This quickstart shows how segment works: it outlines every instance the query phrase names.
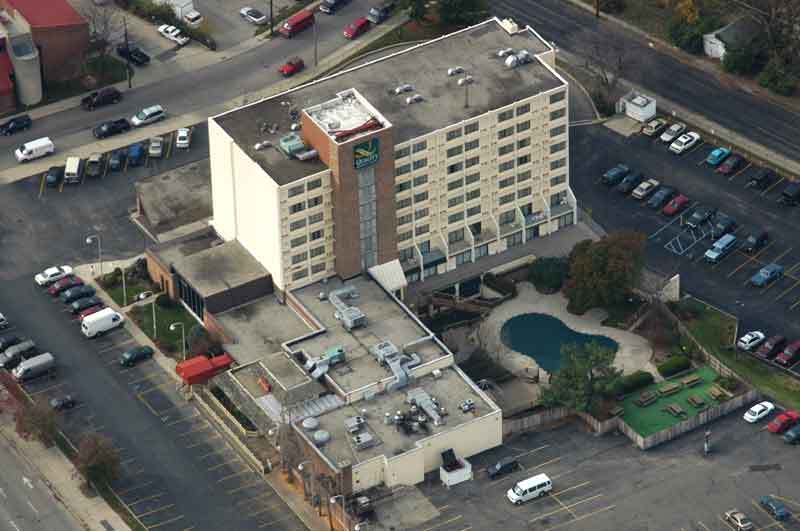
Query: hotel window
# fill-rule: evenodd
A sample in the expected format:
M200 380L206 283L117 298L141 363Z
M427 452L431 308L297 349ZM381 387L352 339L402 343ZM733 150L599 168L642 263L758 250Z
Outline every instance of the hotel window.
M311 249L310 254L311 258L312 258L325 254L325 248L324 246L321 246Z
M290 188L288 191L288 197L294 197L301 194L305 191L304 187L301 185Z
M294 231L302 228L306 226L306 219L302 219L295 221L290 224L290 231Z
M451 174L462 170L463 168L463 162L459 162L448 166L447 169L448 174Z
M324 215L322 212L320 212L309 216L308 221L309 224L312 225L320 222L323 221Z
M322 238L324 234L324 229L320 229L312 232L311 231L310 240L314 241Z
M413 171L414 170L418 170L427 166L427 158L423 158L423 159L416 160L412 162Z
M417 153L419 152L427 149L427 142L423 140L423 141L417 143L413 145L413 153Z
M430 251L430 240L426 240L428 241L420 242L418 243L418 247L421 253L429 253Z
M292 256L292 265L295 265L307 260L308 255L307 252L303 252Z
M499 205L503 205L511 202L515 199L515 195L516 194L512 193L500 197L499 200Z
M429 224L424 224L426 225L422 225L415 228L415 234L418 236L425 234L429 232Z
M566 182L566 175L560 175L555 177L551 178L550 182L550 186L553 187Z
M550 104L558 103L559 102L564 100L565 98L566 93L567 92L563 91L558 93L550 95Z
M399 251L399 257L400 261L406 261L410 260L415 259L416 255L415 250L412 246L407 248L401 249Z
M468 191L466 194L466 200L469 201L479 198L481 194L481 190L479 188L477 189Z
M507 248L517 247L523 243L523 235L522 231L520 231L506 238L506 244Z
M530 112L530 104L523 104L525 105L518 106L516 109L516 115L519 116L526 113Z
M517 176L517 183L522 182L530 178L531 176L531 171L529 170L524 170L526 171L519 172Z
M565 125L561 125L550 129L550 137L554 137L562 134L566 132L566 127Z
M290 245L292 247L296 247L305 244L307 240L306 236L300 236L302 237L295 238L291 240Z
M467 135L477 132L479 128L479 124L478 122L474 122L466 125L465 126L464 130Z
M515 210L509 210L502 213L498 216L498 221L500 225L506 225L514 222L516 218Z
M498 132L498 139L501 139L506 138L514 134L514 127L509 127Z
M463 203L464 199L464 195L458 195L460 196L453 197L448 200L448 208L451 208Z
M517 142L517 149L522 149L531 145L531 138L523 138Z
M521 156L517 158L517 166L521 166L530 162L530 156L531 155L527 154Z
M566 160L567 159L563 158L551 162L550 165L550 169L553 170L563 167L566 165Z
M456 255L455 260L456 266L462 265L462 264L471 262L471 249L463 252Z
M404 241L412 238L413 233L411 232L413 231L407 231L405 232L401 233L397 236L399 241Z
M513 142L499 147L498 152L498 156L502 156L507 154L513 151L514 150L514 146Z
M480 160L479 156L474 156L476 157L472 157L465 160L465 167L468 168L472 167L478 164L479 164Z
M514 115L513 110L509 109L498 114L498 122L507 121L505 120L511 119Z
M396 184L396 193L399 193L398 194L411 188L411 181L403 181L405 182L400 182Z
M398 209L402 209L407 207L411 205L411 198L409 197L410 198L405 198L398 201L397 202L397 207Z
M501 173L509 170L513 168L514 166L514 160L509 160L511 161L504 162L499 165L498 170Z
M322 180L320 179L314 179L316 180L309 181L306 186L308 191L312 191L313 190L321 187L322 185Z
M322 196L315 196L317 197L310 198L308 201L308 207L311 208L319 205L322 204Z
M449 192L450 191L454 190L463 186L464 182L463 183L463 179L459 178L448 182L447 188Z
M412 220L412 215L410 214L405 214L407 215L400 216L398 219L398 225L404 225L411 222Z
M517 194L519 199L520 198L527 196L531 194L531 187L524 187L526 188L519 189Z
M448 243L453 244L464 240L465 238L464 228L459 228L459 229L449 232L448 237Z
M468 185L472 184L479 181L480 179L480 173L474 173L467 175L465 178L465 184Z
M395 152L395 158L397 159L405 157L409 155L410 153L410 147L405 147L403 148L397 149Z
M413 182L415 187L425 185L428 181L428 176L426 173L425 175L421 175L414 177Z
M469 151L478 148L480 144L480 140L479 139L475 139L465 143L464 147L465 151Z
M530 121L525 121L517 124L516 129L517 133L521 133L522 132L530 129Z
M481 210L481 206L480 205L476 205L476 206L468 208L467 211L467 217L471 217L475 215L480 214Z
M566 113L566 109L562 108L551 112L550 115L550 121L555 120L564 117Z
M551 154L556 153L565 149L566 143L567 142L560 142L550 146L550 152Z
M451 224L456 223L463 220L464 218L464 214L463 212L460 212L452 214L448 217L448 223Z
M429 209L427 208L423 208L415 211L414 218L415 220L419 220L428 216L429 214Z
M512 176L501 180L499 181L498 185L500 189L505 188L514 184L515 180L516 179Z
M448 158L456 156L462 154L463 150L463 146L459 146L461 145L447 149L446 153Z
M455 129L447 132L446 137L447 141L449 141L453 140L462 136L462 131L459 127L459 129Z
M475 256L476 260L485 256L489 256L489 248L488 244L484 244L475 248Z
M410 172L411 168L410 164L405 164L396 168L395 172L396 176L402 175Z
M428 199L428 195L429 195L427 191L422 192L414 195L414 203L416 203L424 201Z
M304 278L308 276L308 269L304 269L293 273L292 277L294 281Z
M300 202L294 204L290 206L290 214L294 214L303 211L305 208L305 202Z
M311 275L316 274L321 272L325 270L326 269L326 265L324 262L319 264L315 264L311 266Z

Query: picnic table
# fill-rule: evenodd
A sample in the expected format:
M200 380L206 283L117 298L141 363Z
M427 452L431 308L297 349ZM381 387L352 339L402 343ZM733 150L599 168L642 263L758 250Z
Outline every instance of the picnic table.
M697 395L690 395L687 399L690 404L696 408L700 408L704 406L705 402L701 396Z
M688 387L692 387L703 382L699 375L694 374L681 379L682 384Z
M659 394L662 396L667 396L676 393L682 389L682 383L672 382L658 389Z
M636 401L636 404L641 407L644 407L656 401L659 396L655 393L650 391L646 391L641 393Z
M718 401L725 399L727 397L732 396L732 394L722 388L718 385L714 383L709 390L709 395L714 399Z

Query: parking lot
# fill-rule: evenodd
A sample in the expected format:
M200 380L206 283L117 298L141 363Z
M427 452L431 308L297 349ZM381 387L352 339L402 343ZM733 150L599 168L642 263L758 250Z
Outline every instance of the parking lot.
M791 512L800 512L800 494L797 490L798 448L786 445L780 437L766 431L764 422L751 426L740 419L743 411L734 413L711 425L712 454L703 457L703 430L698 430L663 446L644 452L637 449L622 435L594 436L577 422L547 431L525 435L489 452L471 459L475 480L446 489L433 476L420 488L438 512L437 517L416 528L420 531L454 531L495 529L544 530L569 529L638 531L645 530L727 531L732 528L722 520L724 512L736 508L748 515L757 529L800 530L797 518L783 523L776 522L758 506L759 497L766 495L779 496ZM545 472L554 484L552 493L519 506L512 505L505 497L505 492L518 481ZM502 457L515 456L521 466L517 471L493 481L488 478L485 468Z
M795 230L800 222L800 208L780 204L778 200L787 183L783 178L777 178L760 189L746 186L758 167L749 163L730 176L721 176L703 161L716 146L715 142L703 142L681 156L670 154L664 143L639 134L625 137L601 125L573 128L571 150L572 176L571 181L580 205L607 230L639 230L647 235L647 265L667 276L680 273L682 289L740 317L740 330L761 328L767 335L782 334L791 340L800 337L800 244ZM671 218L630 197L600 183L601 174L620 162L678 190L690 199L690 207L679 215ZM717 212L733 218L738 225L733 233L738 239L737 248L715 264L707 263L702 257L714 242L710 231L711 223L704 223L694 230L685 224L693 212L701 206L717 208ZM785 272L781 278L761 289L750 285L749 280L758 270L770 263L780 264ZM767 230L770 237L769 244L752 255L740 251L740 244L750 233Z

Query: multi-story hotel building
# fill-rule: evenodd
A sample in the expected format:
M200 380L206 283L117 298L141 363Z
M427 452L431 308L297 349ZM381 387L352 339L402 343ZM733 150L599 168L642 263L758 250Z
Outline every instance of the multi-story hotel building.
M554 69L556 51L531 28L519 29L512 21L491 20L355 67L209 119L214 229L225 241L238 240L269 273L278 292L299 288L330 276L352 277L372 266L399 258L408 282L419 281L552 233L575 222L576 201L568 182L568 84Z

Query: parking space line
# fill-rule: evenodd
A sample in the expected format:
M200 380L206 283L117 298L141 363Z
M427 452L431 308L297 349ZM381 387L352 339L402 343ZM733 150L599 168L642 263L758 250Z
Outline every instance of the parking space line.
M144 393L138 393L136 396L146 407L154 416L159 416L159 413L144 399L143 394Z
M62 178L59 188L59 193L63 192L65 184L65 179Z
M701 521L696 522L706 531L712 531Z
M194 419L199 417L200 415L199 413L195 413L194 415L175 420L164 424L167 426L172 426L186 421L190 421Z
M138 392L142 395L148 394L154 391L161 390L167 390L172 391L175 384L170 380L168 380L163 382L155 384L153 386Z
M718 514L717 516L720 521L728 528L733 529L731 530L736 531L734 527L726 520L722 516Z
M232 464L239 462L240 462L240 459L236 458L229 461L219 463L211 467L207 468L207 471L212 471L227 465Z
M178 438L194 434L205 430L211 426L207 423L205 423L205 424L198 427L196 427L184 432L177 435L176 438Z
M135 458L131 458L120 461L120 464L124 466L133 462L137 459L134 457Z
M164 492L149 496L127 503L128 506L132 506L143 502L158 498L164 495Z
M278 500L274 502L266 505L262 507L256 511L248 513L245 513L246 517L250 518L255 517L278 507L284 504L282 500Z
M613 509L617 506L615 505L610 505L580 516L574 519L564 523L551 527L547 528L546 531L552 531L559 528L567 526L571 524L585 519L599 514Z
M770 520L774 520L773 519L772 515L768 512L758 503L753 499L751 499L752 504L762 512L770 518ZM779 525L776 526L782 530L782 531L786 531L786 529L778 522L774 522Z
M98 351L99 354L102 354L111 350L113 350L127 344L131 343L135 341L134 338L130 338L118 344L113 344Z
M463 518L463 515L460 514L456 516L444 521L437 524L422 531L431 531L453 522L457 521Z
M786 289L774 299L777 301L787 294L793 290L799 285L800 285L800 280L796 280L793 285Z
M201 455L196 459L203 460L212 456L219 455L219 449L215 449L211 451Z
M514 459L519 459L526 456L537 452L547 448L551 445L547 444L527 451L520 454L516 456L514 456Z
M800 507L800 501L797 501L790 498L780 496L773 494L771 494L772 497L780 500L786 503L788 503Z
M161 370L157 370L152 373L137 379L128 382L129 385L135 385L135 384L147 381L152 381L153 377L159 378L157 377L165 376Z
M34 396L43 393L45 393L51 390L62 387L68 383L69 382L63 382L56 384L31 392L27 393L31 396Z
M736 273L743 267L749 263L756 260L758 257L774 244L774 241L770 241L766 246L756 253L752 255L748 255L740 251L737 251L748 259L738 267L728 274L728 278L732 277Z
M44 192L45 184L45 174L43 173L40 180L40 186L39 193L38 197L41 198Z
M150 525L149 524L146 528L148 531L161 527L161 526L175 522L185 518L184 514L178 516L173 518L156 524Z
M556 494L560 495L572 490L574 490L590 484L592 482L588 481L584 481L586 482L581 483L565 489L559 491L554 494Z
M175 504L169 504L162 506L147 512L139 514L137 514L137 517L141 519L142 518L175 507Z
M542 463L536 464L526 468L521 469L524 473L556 462L562 459L560 456L549 460ZM513 475L500 480L496 480L496 484L500 484L506 481L515 479Z
M701 141L701 142L689 150L681 154L685 156L691 154L696 151L701 147L707 144L706 143Z
M231 495L251 487L256 486L264 483L260 480L257 480L252 483L243 485L241 485L233 489L227 490L226 492L230 495Z
M143 488L152 484L153 484L153 481L150 481L137 486L131 487L128 488L120 491L117 491L117 496L121 496L138 489Z
M761 196L764 196L775 187L779 184L785 180L785 178L784 177L780 177L777 181L765 189L761 194Z
M216 481L217 483L221 483L233 478L250 473L250 468L246 468L242 470L225 476L221 478Z
M556 501L561 507L569 513L572 518L576 518L576 516L569 506L565 505L555 494L556 493L550 493L550 497Z
M571 508L584 503L594 500L603 496L602 494L596 494L567 505L564 504L557 499L558 498L553 497L561 506L561 508L553 510L543 514L537 516L537 517L530 520L529 523L544 519L555 514L562 512L567 511L575 518L576 518L574 514L571 510Z

